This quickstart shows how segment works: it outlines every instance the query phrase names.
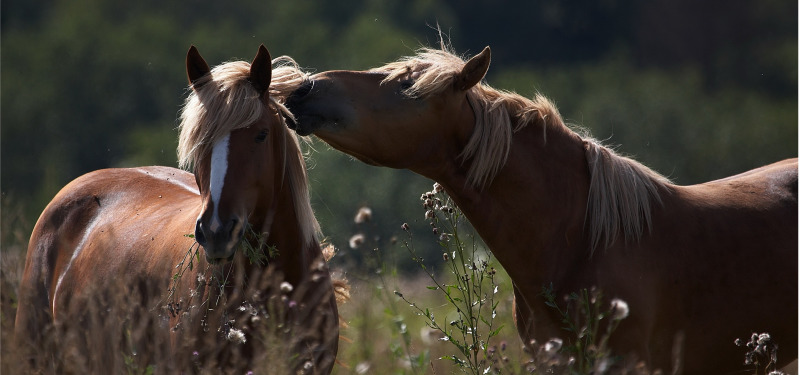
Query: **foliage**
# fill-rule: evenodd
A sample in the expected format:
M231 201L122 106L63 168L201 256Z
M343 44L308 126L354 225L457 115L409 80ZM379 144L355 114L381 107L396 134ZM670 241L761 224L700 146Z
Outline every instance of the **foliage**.
M621 321L628 316L629 310L627 303L618 299L612 300L607 310L600 308L604 305L602 291L594 288L592 290L582 289L578 292L574 292L565 297L566 306L560 306L553 291L552 285L543 288L542 295L547 306L555 310L560 317L563 330L568 333L569 341L561 350L574 359L574 371L581 373L604 373L620 359L613 357L608 346L608 340ZM603 331L600 326L606 326ZM561 348L561 341L557 344Z
M2 4L3 81L0 94L2 133L0 150L2 191L20 201L27 217L36 217L62 186L79 175L99 168L150 164L175 165L176 117L187 89L183 61L189 45L196 44L211 63L218 63L240 56L249 57L259 43L265 43L275 57L286 53L313 70L370 68L408 54L421 45L436 46L438 24L459 52L469 54L489 44L494 50L488 83L529 94L537 89L558 102L565 117L592 130L596 137L620 145L620 152L631 154L681 183L694 183L729 174L797 154L797 18L779 1L737 0L735 5L716 6L663 0L644 3L632 1L518 2L502 5L479 1L423 0L383 2L370 0L323 3L307 0L284 2L246 0L235 3L186 4L172 0L119 3L102 0L10 0ZM399 234L400 217L413 217L411 193L431 182L405 171L386 170L365 166L319 143L311 157L318 167L310 170L314 203L322 225L334 245L346 250L350 208L361 203L386 213L376 225L376 234L386 239ZM417 250L428 258L438 252L432 237L426 237ZM411 260L400 260L400 272L412 272L416 267ZM424 223L408 222L422 237ZM360 254L347 254L356 265L363 265Z
M770 333L753 333L747 342L741 339L737 338L734 343L737 346L749 349L745 354L745 359L744 364L753 366L756 375L764 374L765 375L786 375L776 369L777 363L777 359L778 345L773 342Z
M318 2L311 0L280 2L256 0L188 4L172 0L149 0L122 3L99 0L11 0L0 3L3 80L0 86L0 149L2 192L2 299L3 359L14 346L7 339L15 308L15 294L33 221L59 189L78 175L99 168L153 164L176 165L177 114L187 90L183 61L189 45L196 44L212 64L251 54L259 43L265 43L275 57L286 53L314 72L330 69L366 69L412 53L419 45L436 46L439 25L459 52L470 54L490 45L494 54L487 81L495 87L518 91L530 97L537 90L558 102L564 117L684 185L721 177L797 154L797 4L773 0L736 0L732 3L657 0L642 3L631 0L558 2L551 0L503 3L443 0ZM397 257L391 238L403 235L400 218L418 217L415 195L431 182L412 173L364 165L318 142L309 157L313 205L329 240L341 250L335 265L352 274L364 269L372 270L360 280L368 291L350 305L353 327L362 332L345 362L355 372L362 363L400 373L408 370L422 372L426 358L445 356L444 342L423 343L414 333L425 328L422 322L405 318L390 291L403 284L405 298L413 298L420 307L438 306L440 302L412 296L416 264L410 257ZM509 357L542 360L551 354L546 342L522 355L514 330L506 329L497 334L500 344L486 346L486 359L501 368ZM382 251L351 249L346 244L354 228L349 215L354 205L368 205L381 214L374 217L367 240L379 242ZM426 220L411 221L417 259L438 259L443 250ZM119 352L126 357L120 372L147 373L154 368L131 351ZM496 296L498 319L510 318L511 292L501 288ZM392 343L377 342L374 332L385 330ZM447 264L438 263L427 268L434 274ZM572 300L573 307L585 301L580 292ZM382 278L376 283L370 273L381 269ZM449 371L429 362L436 373ZM460 272L483 271L477 262L474 268ZM494 283L504 277L499 267ZM115 348L131 348L118 340ZM3 361L3 372L8 372L9 361Z
M565 335L542 343L530 342L523 350L516 331L512 327L512 303L511 282L501 267L493 268L492 260L472 246L466 246L462 238L471 238L470 229L464 230L461 214L443 194L435 189L432 197L424 196L426 212L434 208L428 228L440 235L435 240L441 256L424 263L417 252L412 254L423 268L424 278L398 274L396 256L399 251L383 252L376 249L380 246L390 247L392 241L377 242L370 228L374 215L371 210L361 209L354 226L362 242L354 241L360 249L367 249L366 268L351 270L353 299L339 308L344 324L341 330L340 347L334 374L364 374L378 371L393 374L446 374L462 371L485 374L652 374L640 364L625 362L611 353L606 345L611 334L626 315L627 308L620 300L605 304L599 290L581 290L560 298L549 288L543 288L542 298L562 319ZM199 373L219 373L217 355L226 342L215 337L210 341L186 343L189 355L170 356L168 332L157 306L142 306L137 289L127 286L111 285L107 294L89 303L79 303L78 308L85 310L84 325L65 324L46 328L48 350L40 352L33 361L40 366L55 366L78 373L95 373L99 371L134 374L162 374L190 370ZM260 352L251 367L237 373L284 373L278 368L290 360L287 336L296 339L304 334L273 318L282 316L286 296L282 294L265 301L266 308L255 302L238 306L213 306L231 309L230 321L236 321L236 327L224 326L222 333L229 340L235 340L241 323L248 327L249 340L258 340L274 350ZM0 264L0 370L4 373L25 373L24 351L12 339L19 283L24 261L21 251L4 251ZM775 349L768 334L752 335L750 342L736 341L748 349L747 358L759 374L774 374ZM26 239L15 234L25 230L24 220L3 222L0 231L4 236L4 249L24 247ZM176 269L178 273L185 271L199 255L194 247L187 250L185 259ZM405 302L413 301L414 316L404 317L405 306L393 291L402 289L400 296ZM6 199L3 212L20 212ZM282 284L270 287L286 293L291 290ZM222 285L223 275L214 275ZM436 362L430 358L449 358ZM435 286L426 289L432 280Z
M432 191L424 193L421 197L426 218L438 240L446 268L452 275L453 284L445 283L435 276L416 252L411 232L407 224L403 224L403 229L408 233L408 240L403 243L410 253L412 258L435 285L427 288L440 291L447 303L455 309L454 318L445 317L450 323L445 324L437 320L433 312L428 308L424 308L406 299L401 292L394 292L425 318L426 325L442 334L441 340L449 342L458 349L458 354L445 356L441 358L451 361L463 371L474 374L485 373L490 370L487 354L490 340L498 335L503 326L495 327L495 319L499 302L494 299L499 287L495 282L496 269L489 265L490 259L479 259L480 254L473 234L471 247L466 244L459 232L460 227L464 225L463 213L457 208L437 182Z

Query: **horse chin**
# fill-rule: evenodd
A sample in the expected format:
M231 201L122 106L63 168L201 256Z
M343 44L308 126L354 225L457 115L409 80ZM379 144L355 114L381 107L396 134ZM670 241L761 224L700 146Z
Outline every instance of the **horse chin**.
M232 261L234 257L236 252L235 248L229 249L229 255L221 254L215 254L215 256L210 256L207 250L205 253L205 255L207 262L213 265L217 265L226 263Z
M301 136L307 136L313 133L320 128L329 127L336 123L332 121L328 121L324 118L320 116L310 115L301 115L296 118L296 121L288 121L287 126Z
M316 135L325 142L335 149L349 155L354 158L366 164L373 166L385 166L385 164L379 162L369 157L364 154L354 150L350 147L345 146L343 142L341 142L335 137L328 134L321 134L317 133Z
M206 258L207 262L213 265L215 265L224 264L232 261L234 257L235 253L235 252L230 255L231 256L225 257L213 258L208 256L208 254L206 254Z

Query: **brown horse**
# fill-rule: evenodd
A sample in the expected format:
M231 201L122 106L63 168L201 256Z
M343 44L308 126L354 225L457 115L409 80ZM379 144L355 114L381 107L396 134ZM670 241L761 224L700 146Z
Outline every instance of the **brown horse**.
M541 295L543 286L552 284L558 296L596 285L608 298L621 298L630 305L630 314L612 338L612 350L646 361L650 368L673 369L673 348L680 348L680 362L685 373L728 373L743 370L743 351L732 344L737 337L748 337L753 332L770 332L779 343L781 364L792 360L797 353L798 307L797 159L786 160L721 180L690 186L678 186L633 160L624 157L566 127L554 105L540 94L531 99L492 88L481 82L490 64L490 48L465 61L448 51L431 49L369 71L332 71L315 74L286 101L296 120L291 126L300 134L315 134L330 145L369 164L408 169L439 182L460 207L514 282L516 327L525 342L563 336L558 315L546 306Z
M32 234L27 255L16 322L16 336L32 338L26 345L36 345L47 324L63 325L79 324L78 314L87 297L119 284L137 286L144 305L162 310L163 331L172 331L172 353L220 353L220 349L201 349L191 342L233 347L243 362L270 350L256 332L248 332L245 326L257 317L279 319L282 328L293 327L289 341L279 342L285 366L309 373L330 373L338 348L338 315L333 287L318 241L319 227L310 206L305 167L296 136L286 128L283 116L290 116L280 101L302 74L295 66L287 65L272 70L269 53L262 44L252 64L241 61L223 64L211 69L193 46L189 51L186 64L192 90L182 111L179 156L181 167L193 166L195 174L168 167L152 167L100 170L81 176L62 189L42 213ZM250 260L246 259L240 248L251 249ZM80 329L92 330L103 326L85 326ZM238 368L247 370L247 364L237 363ZM204 249L202 258L195 241Z

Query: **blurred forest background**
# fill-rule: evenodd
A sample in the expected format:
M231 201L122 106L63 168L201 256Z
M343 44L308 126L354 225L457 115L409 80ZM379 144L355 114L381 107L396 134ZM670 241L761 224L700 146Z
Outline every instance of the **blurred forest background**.
M30 228L48 201L69 181L86 172L101 168L156 164L176 166L177 115L186 93L185 52L194 43L212 66L233 59L250 60L261 42L276 56L289 55L311 71L371 68L412 53L420 46L438 46L438 24L460 54L471 55L490 44L494 58L486 81L491 85L530 96L538 90L557 102L565 118L683 185L723 177L798 154L797 1L773 0L584 0L562 1L415 0L405 1L343 0L334 2L246 0L237 2L156 0L118 2L105 0L6 0L1 3L2 84L1 157L2 220ZM400 225L405 221L425 232L418 197L432 182L408 172L367 166L331 149L317 139L309 160L313 204L327 236L340 251L339 261L361 265L362 252L349 249L348 240L359 229L352 220L357 208L368 205L374 211L368 234L368 245L391 248L390 238L401 235ZM409 260L400 260L401 270L417 267ZM4 234L2 248L8 252L8 237Z

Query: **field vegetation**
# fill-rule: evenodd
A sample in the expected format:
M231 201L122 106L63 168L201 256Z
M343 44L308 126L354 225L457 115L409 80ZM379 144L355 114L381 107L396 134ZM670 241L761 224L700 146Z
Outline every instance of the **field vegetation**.
M439 25L458 53L473 54L490 44L493 57L487 80L490 85L530 96L539 91L555 101L566 120L683 185L724 177L798 154L797 44L797 3L772 0L698 1L691 0L535 1L490 2L474 0L349 1L323 2L310 0L189 3L173 0L147 0L123 3L106 0L12 0L0 2L0 42L3 50L0 89L0 333L0 373L17 373L20 365L12 336L17 292L30 232L39 214L60 188L83 173L102 168L153 165L176 166L177 114L187 93L184 59L187 49L194 43L212 65L249 56L263 42L274 56L290 55L308 70L369 69L411 54L420 46L436 46ZM344 320L337 373L445 374L467 372L517 374L544 370L584 373L608 364L615 354L600 350L607 333L613 334L613 320L622 305L597 290L578 291L568 296L541 295L564 313L566 330L560 340L536 344L537 351L524 351L511 320L511 284L501 267L471 234L468 224L448 216L446 198L430 218L418 198L434 183L411 172L367 166L312 139L307 153L313 205L328 241L337 251L331 268L351 283L351 300L340 307ZM161 351L141 351L140 340L150 339L152 349L165 344L146 335L159 330L130 326L132 310L117 316L118 337L71 337L105 347L88 356L56 341L42 363L58 358L79 373L98 367L120 374L169 373L165 361L214 374L200 358L166 359ZM768 340L758 331L756 337L742 337L742 361L747 353L759 375L771 372ZM628 359L614 362L624 371L652 372ZM368 206L370 220L354 220L354 212ZM479 311L460 310L468 295ZM108 367L100 353L112 353ZM576 337L588 326L593 334Z

